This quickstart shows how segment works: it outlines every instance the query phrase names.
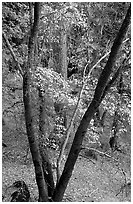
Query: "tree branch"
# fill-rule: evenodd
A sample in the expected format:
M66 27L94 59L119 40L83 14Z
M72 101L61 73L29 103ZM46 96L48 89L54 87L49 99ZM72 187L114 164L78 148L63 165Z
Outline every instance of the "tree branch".
M109 158L111 158L113 157L108 154L104 152L102 152L94 148L92 148L82 147L81 150L85 150L83 149L88 150L92 150L100 154L101 155L103 155Z
M21 75L22 76L23 76L23 72L21 67L14 52L12 48L10 43L9 42L5 33L3 31L2 35L4 39L5 43L11 54L13 58L13 59L15 62Z

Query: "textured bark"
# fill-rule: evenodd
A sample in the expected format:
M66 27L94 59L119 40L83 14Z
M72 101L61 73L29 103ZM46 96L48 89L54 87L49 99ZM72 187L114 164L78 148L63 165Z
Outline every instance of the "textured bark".
M48 156L48 152L47 148L45 144L46 144L45 129L45 99L42 91L39 88L39 101L40 105L39 118L39 147L42 163L42 167L45 181L47 185L48 195L48 197L52 197L54 190L54 186L55 188L54 182L52 168L51 163Z
M46 184L44 178L42 166L41 159L40 155L39 150L35 136L35 133L33 123L33 118L31 102L31 90L30 86L31 82L31 72L34 71L34 56L35 42L37 37L39 21L40 5L40 3L35 3L34 6L34 23L31 29L31 34L29 38L28 51L28 59L27 66L25 72L23 76L23 97L25 113L26 129L32 157L34 166L35 168L36 180L39 192L39 201L44 201L42 202L48 201L48 198Z
M30 96L29 80L28 73L25 73L23 79L23 97L25 113L26 129L31 153L35 169L36 178L36 182L37 182L39 192L39 196L42 200L43 201L47 201L48 199L48 197L46 191L46 185L44 179L42 167L41 160L38 147L37 142L35 138L35 132L33 126L33 121L32 110Z
M80 151L81 149L83 139L85 135L90 122L95 112L100 104L103 93L108 82L109 77L112 72L112 69L116 59L118 51L119 51L120 47L128 29L129 23L130 25L131 11L131 7L127 10L127 14L120 29L116 38L113 44L110 55L105 67L102 72L99 78L92 102L91 103L84 115L78 128L76 132L72 146L69 153L67 161L66 161L64 169L59 181L57 184L56 188L53 195L53 200L57 202L63 201L62 200L70 178L72 174L74 167Z

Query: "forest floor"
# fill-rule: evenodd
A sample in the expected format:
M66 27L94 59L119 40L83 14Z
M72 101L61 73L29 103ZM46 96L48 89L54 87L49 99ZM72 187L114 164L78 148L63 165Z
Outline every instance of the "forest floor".
M124 183L124 179L123 174L119 168L113 162L108 159L102 158L102 160L99 156L98 160L93 162L88 159L79 156L74 169L73 174L71 178L65 193L63 202L131 202L130 198L131 194L130 189L124 189L124 187L122 192L121 188ZM5 190L5 189L15 181L18 180L24 180L28 186L31 194L31 198L30 202L37 202L38 194L37 186L35 180L34 168L32 162L30 153L26 161L24 156L26 155L27 142L23 142L20 140L15 142L8 139L7 146L6 148L3 148L3 164L2 169L3 187L2 185L3 191L3 195ZM24 141L24 137L23 140Z

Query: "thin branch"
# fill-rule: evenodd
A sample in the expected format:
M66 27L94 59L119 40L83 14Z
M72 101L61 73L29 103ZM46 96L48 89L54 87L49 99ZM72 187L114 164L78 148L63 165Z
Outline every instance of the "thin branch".
M103 155L109 158L111 158L113 157L108 154L104 152L102 152L94 148L92 148L82 147L81 150L85 150L83 149L88 150L92 150L100 154L101 155Z
M59 181L60 175L60 165L65 149L70 135L74 121L76 117L78 110L79 105L81 100L81 98L85 85L85 75L86 69L88 65L89 64L87 64L84 69L84 74L83 78L82 87L79 94L78 101L75 108L71 121L67 130L66 136L60 151L59 156L57 160L57 182Z
M2 35L5 41L5 43L11 54L16 64L21 75L22 76L23 76L23 72L21 67L14 52L12 48L10 43L9 42L5 33L3 31Z
M98 61L90 70L87 78L89 78L91 73L92 73L93 69L105 58L109 55L111 51L108 52L98 60Z

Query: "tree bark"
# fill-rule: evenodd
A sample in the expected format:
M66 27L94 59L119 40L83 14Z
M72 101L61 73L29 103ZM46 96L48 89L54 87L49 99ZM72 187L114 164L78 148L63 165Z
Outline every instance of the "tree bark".
M67 80L67 63L68 65L67 60L67 31L65 27L65 24L62 18L61 24L60 27L61 25L60 41L61 51L60 55L61 57L60 59L61 69L60 71L65 81ZM58 159L57 160L57 183L58 183L61 173L60 171L61 167L61 162L63 155L67 142L68 138L67 140L66 138L70 137L66 135L62 144L61 147ZM64 121L64 126L66 130L67 128L67 115L65 110L64 109L62 114L60 114L62 118L63 115Z
M35 168L36 180L39 192L39 201L44 201L42 202L48 201L48 197L46 185L44 178L42 167L41 159L40 155L39 150L35 136L35 133L33 123L33 119L31 101L31 74L35 67L34 56L35 43L37 38L38 29L40 12L40 3L35 3L34 6L34 21L33 25L31 29L31 34L29 38L28 51L28 59L27 66L25 72L23 76L23 97L25 113L26 129L32 157L34 166Z
M43 93L44 93L40 88L39 90L39 102L40 106L39 117L39 148L42 161L42 167L45 181L47 185L48 195L48 197L52 197L54 190L54 186L55 188L54 182L52 168L51 163L48 156L48 151L46 145L45 128L45 99Z
M101 101L101 99L111 73L116 60L117 54L123 41L127 31L130 23L131 13L131 5L128 10L125 18L120 29L116 38L113 44L110 55L105 67L102 72L99 78L95 91L93 99L90 105L85 113L77 130L74 138L72 146L69 153L67 161L66 161L64 169L59 181L56 186L56 188L53 195L53 201L59 202L63 200L64 193L67 187L69 180L71 176L77 159L80 151L81 149L83 139L87 131L87 129L92 118L95 112L99 106Z

